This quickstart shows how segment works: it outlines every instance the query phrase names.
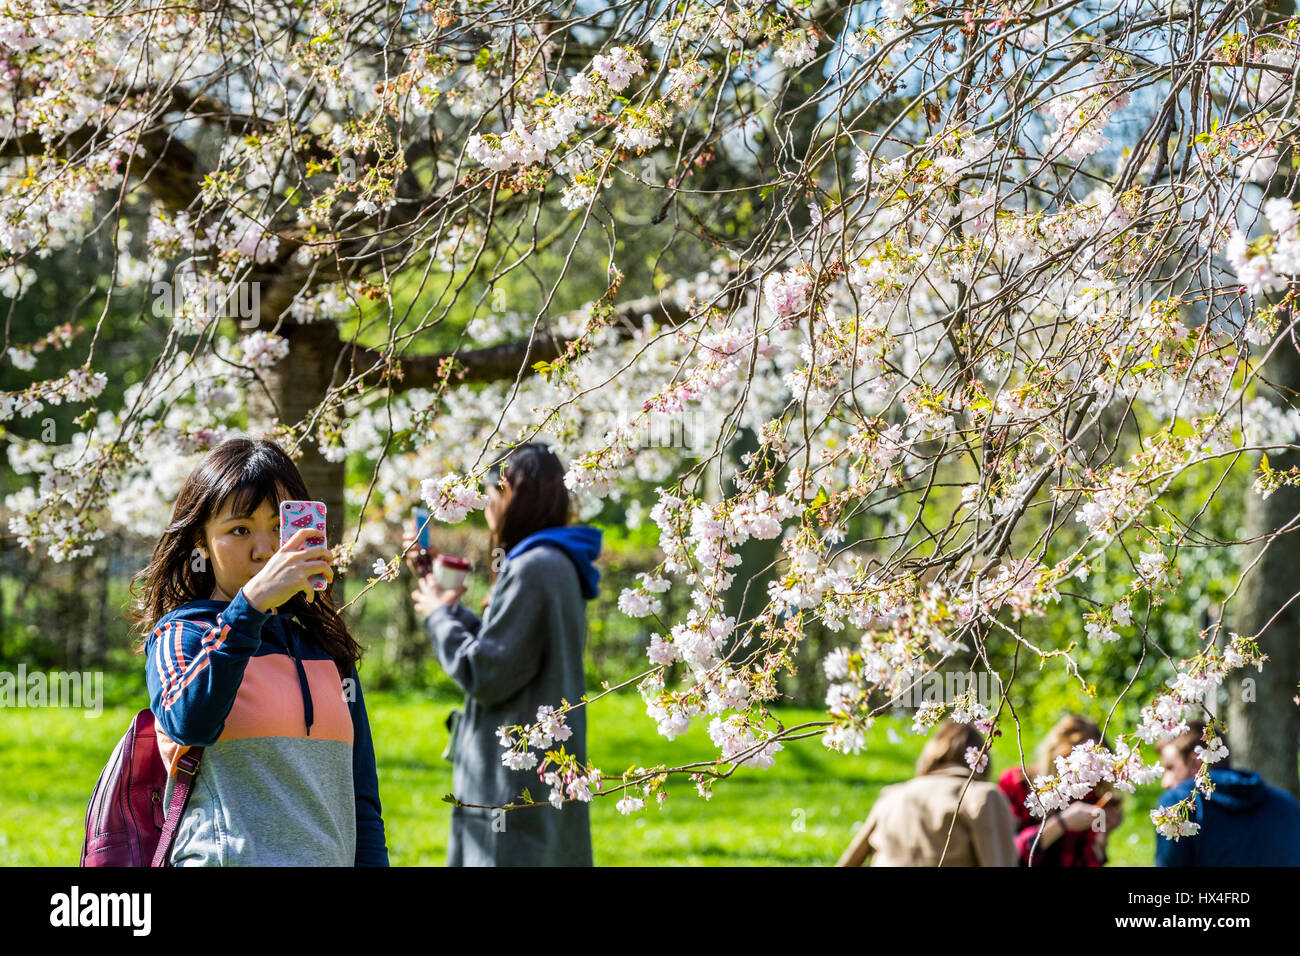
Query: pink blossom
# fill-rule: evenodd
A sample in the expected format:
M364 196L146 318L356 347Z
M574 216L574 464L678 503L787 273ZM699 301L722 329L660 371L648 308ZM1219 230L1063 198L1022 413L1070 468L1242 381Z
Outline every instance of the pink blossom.
M453 472L446 475L441 480L425 479L421 482L421 497L431 510L435 519L453 524L462 521L469 512L486 507L487 497L479 492L475 484Z
M614 91L621 91L626 87L633 77L643 72L645 68L644 58L632 47L621 46L612 48L608 55L601 54L594 57L591 64L593 72L602 77Z
M775 274L768 277L764 287L765 298L769 307L781 318L792 318L808 308L811 279L806 273L797 270L781 274Z

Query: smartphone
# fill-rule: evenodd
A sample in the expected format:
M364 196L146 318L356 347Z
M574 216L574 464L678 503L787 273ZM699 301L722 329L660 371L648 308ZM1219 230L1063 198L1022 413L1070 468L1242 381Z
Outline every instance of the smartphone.
M296 533L305 528L313 528L320 533L320 544L325 544L326 520L326 505L321 501L281 501L280 506L280 542L281 548ZM325 575L315 574L309 578L314 590L325 590L329 584Z
M426 551L430 551L429 524L429 511L422 507L415 507L413 510L413 515L418 533L418 546Z
M420 574L422 575L432 572L432 561L429 531L429 521L430 515L428 509L421 507L414 507L412 513L417 531L416 552L413 556L413 560Z

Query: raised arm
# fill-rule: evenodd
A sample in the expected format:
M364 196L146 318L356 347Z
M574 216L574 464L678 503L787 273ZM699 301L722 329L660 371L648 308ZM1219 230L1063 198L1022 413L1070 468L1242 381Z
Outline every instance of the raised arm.
M437 608L427 616L424 623L444 669L468 694L489 707L510 698L534 678L540 667L544 647L537 626L548 599L547 585L543 575L536 575L537 565L517 560L508 563L498 579L487 611L478 628L471 627L478 619L466 609L455 611L445 606Z

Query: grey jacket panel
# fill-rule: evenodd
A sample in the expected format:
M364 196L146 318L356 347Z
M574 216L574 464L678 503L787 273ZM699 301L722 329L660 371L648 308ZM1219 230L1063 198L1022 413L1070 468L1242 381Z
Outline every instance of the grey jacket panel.
M453 793L462 803L497 806L517 801L526 787L536 802L550 793L534 770L512 771L504 765L497 727L535 723L539 706L561 707L561 699L577 704L585 692L583 657L586 635L586 606L575 567L563 550L544 544L505 562L483 620L459 604L435 609L424 621L444 670L466 691L467 698L454 743ZM547 806L505 812L454 806L448 856L450 865L592 865L588 804L573 800L559 809ZM581 762L587 761L585 706L566 715L572 734L562 745Z

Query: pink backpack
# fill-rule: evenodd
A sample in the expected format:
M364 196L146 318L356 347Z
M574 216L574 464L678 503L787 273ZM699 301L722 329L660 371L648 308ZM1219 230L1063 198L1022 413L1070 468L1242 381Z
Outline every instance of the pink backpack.
M168 857L201 760L203 748L191 747L180 757L170 806L164 811L162 804L168 773L158 748L154 716L148 708L136 714L130 728L118 743L101 774L88 804L80 867L158 867L170 865Z

